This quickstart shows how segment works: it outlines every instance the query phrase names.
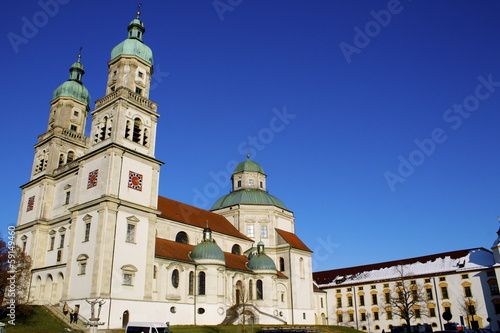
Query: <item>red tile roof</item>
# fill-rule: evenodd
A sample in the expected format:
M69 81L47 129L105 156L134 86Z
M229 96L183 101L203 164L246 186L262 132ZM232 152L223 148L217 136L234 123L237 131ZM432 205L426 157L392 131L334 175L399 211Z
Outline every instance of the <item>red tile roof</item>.
M441 258L449 257L452 259L456 259L467 256L472 249L461 250L442 253L418 257L385 262L352 267L343 268L325 271L313 272L313 279L318 285L322 285L330 283L338 276L347 276L369 271L401 265L406 265L419 262L423 263ZM487 251L489 250L483 249Z
M208 220L208 225L212 230L212 231L243 239L253 241L251 239L241 233L224 217L218 214L214 213L170 199L164 197L158 196L158 208L161 212L160 216L164 218L202 228L205 228Z
M294 234L277 228L275 229L278 233L291 247L310 252L313 252Z
M193 263L193 261L189 258L188 254L195 246L184 244L169 240L158 238L156 238L155 249L155 256L160 258L169 259ZM242 255L238 255L226 252L224 252L225 259L227 268L232 270L236 270L248 272L253 272L247 268L246 264L249 260L246 256ZM277 271L278 278L289 278L281 273Z

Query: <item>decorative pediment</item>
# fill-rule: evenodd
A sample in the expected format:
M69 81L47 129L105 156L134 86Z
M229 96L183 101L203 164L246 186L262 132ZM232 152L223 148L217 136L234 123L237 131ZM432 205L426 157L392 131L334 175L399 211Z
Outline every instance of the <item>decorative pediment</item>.
M91 220L92 218L92 216L88 214L87 214L83 217L83 221L87 222Z
M64 186L64 190L67 190L71 188L73 186L69 184L68 184Z
M28 237L25 235L24 234L21 238L22 242L23 241L27 240Z
M85 254L81 254L75 259L78 261L84 261L88 259L89 257L89 256Z
M52 229L49 233L49 235L53 235L56 234L56 231Z
M125 265L121 267L121 270L131 272L136 272L139 270L133 265L127 264L129 265Z
M126 218L128 222L132 222L137 223L141 221L135 216L130 216Z
M57 230L61 233L62 233L66 231L66 228L64 227L62 227Z

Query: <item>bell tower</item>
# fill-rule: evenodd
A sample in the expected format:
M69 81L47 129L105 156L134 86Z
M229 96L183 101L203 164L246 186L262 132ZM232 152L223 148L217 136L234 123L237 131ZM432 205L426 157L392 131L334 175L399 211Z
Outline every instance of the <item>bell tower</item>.
M38 137L38 142L35 146L35 156L31 176L31 180L39 177L43 175L52 175L56 169L60 168L69 163L73 162L76 158L81 156L86 152L88 139L84 136L87 117L89 109L90 97L88 90L82 83L82 77L85 72L81 60L81 54L78 54L78 60L69 68L70 74L69 79L54 90L51 105L47 129L46 132Z
M112 142L154 158L157 119L159 115L157 111L157 104L149 100L150 83L153 72L153 57L151 49L143 43L144 25L140 18L140 11L138 11L135 19L131 21L128 27L128 37L111 51L111 59L108 63L108 76L105 96L96 102L96 108L92 113L91 150L95 150Z

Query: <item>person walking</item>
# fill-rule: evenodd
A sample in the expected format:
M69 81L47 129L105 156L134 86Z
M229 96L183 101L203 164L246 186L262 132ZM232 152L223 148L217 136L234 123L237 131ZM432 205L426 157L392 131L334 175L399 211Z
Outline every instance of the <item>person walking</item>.
M74 323L73 322L74 315L72 310L70 313L70 324Z
M64 301L63 310L63 314L66 316L68 314L69 310L68 304L65 302Z

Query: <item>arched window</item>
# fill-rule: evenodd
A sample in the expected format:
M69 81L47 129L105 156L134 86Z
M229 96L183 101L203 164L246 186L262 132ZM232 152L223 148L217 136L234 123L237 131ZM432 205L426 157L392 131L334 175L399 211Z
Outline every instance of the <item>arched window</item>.
M253 300L253 280L249 280L249 291L248 296L249 300Z
M179 284L179 272L176 268L172 273L172 279L171 277L172 282L172 286L175 288L178 288Z
M68 163L72 162L75 158L75 153L72 151L68 151L67 158L67 163Z
M158 270L157 266L153 266L153 279L157 279Z
M149 145L148 144L148 138L149 134L147 129L144 129L143 142L142 144L145 146Z
M60 154L59 158L58 167L62 166L64 163L64 155L62 154Z
M133 142L140 143L141 139L142 123L140 119L139 118L135 118L134 123L133 133L132 140Z
M176 242L184 244L189 244L188 239L188 235L184 232L182 231L177 233L175 241Z
M231 253L234 254L241 255L241 248L238 244L234 244L232 247Z
M189 288L188 293L189 295L193 295L194 293L194 272L192 271L190 272L189 273Z
M256 285L256 293L257 291L256 299L258 300L262 300L263 298L263 284L262 280L257 280Z
M99 130L99 141L103 141L104 140L106 136L106 132L107 120L108 118L105 116L102 120Z
M304 260L305 259L301 258L300 257L299 262L300 278L305 278L304 267Z
M285 261L283 257L280 257L279 260L279 266L280 272L286 271L285 270Z
M198 289L198 295L205 295L205 284L206 276L204 272L200 272L199 274Z
M128 120L127 119L125 130L124 137L128 139L130 139L131 126L131 122Z

